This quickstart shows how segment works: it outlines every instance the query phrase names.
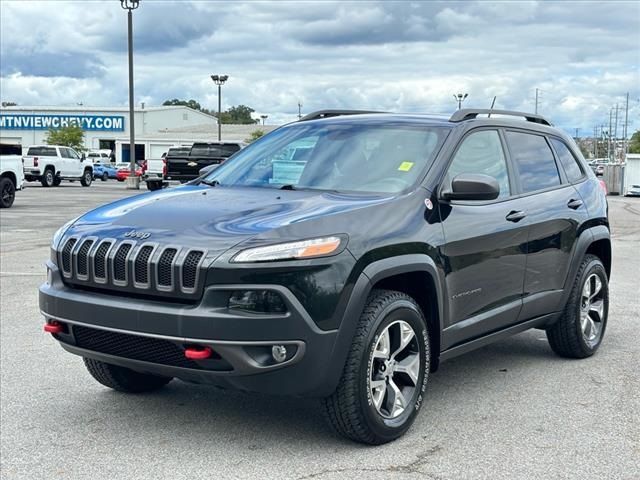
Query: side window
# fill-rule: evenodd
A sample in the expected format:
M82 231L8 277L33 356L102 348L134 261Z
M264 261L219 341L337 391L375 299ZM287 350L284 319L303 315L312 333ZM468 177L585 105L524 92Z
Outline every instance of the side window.
M80 157L76 151L71 148L67 148L69 158L76 159L80 159Z
M555 150L560 161L563 166L569 182L574 182L579 180L585 175L577 160L563 141L551 137L551 142Z
M59 147L60 155L63 158L71 158L71 157L67 148Z
M516 169L519 175L521 185L524 193L549 188L555 186L560 185L560 178L553 154L545 138L539 135L517 132L507 131L506 135L509 148L515 164Z
M510 195L509 179L505 156L498 132L494 130L483 130L471 134L466 137L458 149L445 177L445 185L449 186L454 177L462 173L484 174L494 177L498 182L500 189L499 198L504 198Z

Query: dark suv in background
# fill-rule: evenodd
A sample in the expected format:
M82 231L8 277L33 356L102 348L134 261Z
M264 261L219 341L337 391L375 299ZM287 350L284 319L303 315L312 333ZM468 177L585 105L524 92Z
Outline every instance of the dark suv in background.
M429 375L444 360L530 328L545 329L551 347L559 356L585 358L597 351L606 329L611 252L606 197L572 140L538 115L494 110L460 110L448 119L414 115L324 111L277 129L236 154L210 174L184 186L123 199L90 212L62 227L54 236L46 283L40 287L40 308L46 319L45 328L70 352L82 356L90 373L101 383L118 391L138 393L160 388L173 378L266 393L320 397L335 430L356 441L377 444L393 440L409 429L424 401Z

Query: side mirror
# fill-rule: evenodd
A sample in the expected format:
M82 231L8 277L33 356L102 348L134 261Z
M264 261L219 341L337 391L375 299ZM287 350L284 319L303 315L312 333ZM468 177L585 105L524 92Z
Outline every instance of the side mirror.
M449 200L492 200L497 198L500 192L499 184L495 178L487 175L481 174L462 173L456 176L452 181L452 185L450 190L446 190L442 192L443 198Z
M81 161L83 161L87 158L86 157L85 153L81 153Z

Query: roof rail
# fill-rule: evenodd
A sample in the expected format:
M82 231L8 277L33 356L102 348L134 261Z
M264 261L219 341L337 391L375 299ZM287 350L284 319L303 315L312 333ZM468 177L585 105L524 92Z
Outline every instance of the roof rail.
M540 115L508 110L484 109L461 109L454 112L449 119L450 122L459 122L474 119L479 115L484 114L491 115L495 114L500 115L516 116L525 118L527 121L543 125L552 126L550 122Z
M348 115L364 114L387 113L385 112L376 111L356 110L319 110L306 115L297 121L307 121L320 119L325 118Z

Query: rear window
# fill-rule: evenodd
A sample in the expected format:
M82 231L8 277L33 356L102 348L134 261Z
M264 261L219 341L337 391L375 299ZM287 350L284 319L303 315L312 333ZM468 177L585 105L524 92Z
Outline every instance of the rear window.
M518 172L522 189L524 193L540 190L560 185L560 178L553 154L546 140L543 136L518 132L508 131L506 135L509 148L511 154Z
M30 147L28 150L27 155L30 156L57 156L57 153L55 147Z
M166 157L172 156L184 156L189 155L190 150L191 152L191 147L182 147L178 148L169 148Z
M553 138L552 137L551 142L555 150L560 161L563 166L569 182L574 182L580 180L583 176L583 172L577 160L563 141Z
M215 157L229 157L235 153L240 150L240 146L236 144L194 144L191 150L190 155L194 156Z
M0 155L21 155L22 153L22 149L21 145L17 144L0 144Z

